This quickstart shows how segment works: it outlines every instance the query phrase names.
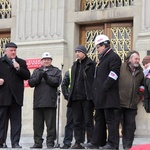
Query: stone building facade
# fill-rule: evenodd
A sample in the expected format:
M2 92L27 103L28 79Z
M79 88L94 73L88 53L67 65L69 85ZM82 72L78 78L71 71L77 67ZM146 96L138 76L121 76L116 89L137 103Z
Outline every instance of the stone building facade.
M91 57L95 59L96 52L94 51L93 40L96 34L103 33L107 34L110 38L113 46L118 54L123 58L129 50L138 50L142 59L150 48L150 18L149 16L150 12L149 8L150 2L149 0L87 0L0 0L0 31L1 49L3 49L5 44L10 40L17 43L18 47L17 53L19 57L21 57L25 59L40 58L42 53L46 51L50 52L53 57L53 64L61 69L62 63L64 66L62 72L64 73L72 64L74 60L74 48L80 44L85 44ZM23 123L22 130L23 134L33 134L32 125L32 111L33 93L33 89L26 87L25 90L23 113ZM137 117L137 125L136 136L150 136L150 116L144 110L140 102ZM63 134L65 123L65 118L66 102L61 95L60 112L60 134ZM9 33L9 36L3 41L5 33ZM123 33L124 37L119 40ZM6 7L5 3L11 7ZM11 8L11 12L7 11ZM125 40L125 35L128 36ZM31 73L34 70L30 69Z

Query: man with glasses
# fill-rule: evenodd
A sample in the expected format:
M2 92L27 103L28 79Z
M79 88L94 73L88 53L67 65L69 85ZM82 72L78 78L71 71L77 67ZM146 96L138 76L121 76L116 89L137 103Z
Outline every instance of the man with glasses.
M95 116L95 126L91 142L87 146L88 149L99 149L100 145L104 149L118 149L118 145L115 144L115 142L117 126L115 126L115 109L120 107L119 98L118 80L120 71L121 61L120 57L114 52L110 46L110 42L109 38L105 35L98 35L95 39L95 46L98 52L98 62L95 69L94 81L93 85L94 103L94 107L96 111ZM107 139L106 131L106 127L107 125L108 133L108 137ZM105 140L108 139L107 141Z

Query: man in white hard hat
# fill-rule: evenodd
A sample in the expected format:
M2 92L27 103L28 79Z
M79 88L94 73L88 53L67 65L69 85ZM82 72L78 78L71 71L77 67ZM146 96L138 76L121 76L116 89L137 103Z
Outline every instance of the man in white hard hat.
M95 40L95 46L98 52L98 56L99 60L96 66L95 71L93 87L94 100L95 110L96 110L95 117L95 128L94 128L92 140L90 144L88 144L87 148L94 149L98 149L99 147L103 147L103 149L118 149L118 146L115 141L116 135L117 125L115 125L115 115L114 111L115 109L120 107L119 99L118 80L120 69L121 64L121 60L119 56L110 48L110 42L109 38L105 35L98 35ZM106 125L108 129L108 137L107 139L106 132Z
M61 82L62 77L61 76L61 71L57 68L52 65L52 56L47 52L46 52L42 54L41 63L42 61L42 66L39 68L34 70L33 74L29 80L29 84L31 87L35 87L34 92L33 112L33 119L34 139L34 145L30 148L42 148L43 144L43 137L42 139L44 128L44 122L46 123L47 131L46 144L48 149L50 149L54 147L54 142L56 138L56 117L57 97L57 89L59 86Z

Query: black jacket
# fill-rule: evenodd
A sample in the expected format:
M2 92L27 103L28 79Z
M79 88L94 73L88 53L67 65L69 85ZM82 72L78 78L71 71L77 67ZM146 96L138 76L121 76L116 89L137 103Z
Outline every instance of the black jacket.
M148 113L150 113L150 78L145 78L145 82L144 87L145 85L144 96L144 102L143 100L145 111Z
M121 60L119 56L112 50L111 50L107 53L106 51L106 55L104 55L101 59L101 61L98 65L97 63L93 86L94 101L95 109L113 108L118 108L120 107L119 96L118 82L120 70L121 64ZM109 76L114 76L114 80L112 77ZM115 79L116 76L116 81Z
M57 89L59 86L61 82L61 71L57 68L51 65L48 69L48 70L44 72L43 70L44 68L43 66L37 69L35 69L31 77L28 81L30 86L33 87L35 87L34 92L34 99L33 106L34 108L51 107L56 108L57 106Z
M13 95L17 103L21 106L23 105L23 101L24 87L24 80L28 80L30 77L30 73L27 67L25 60L21 59L17 57L14 59L19 63L20 67L20 70L18 71L12 66L8 64L7 60L6 62L6 58L5 56L1 58L0 59L0 78L3 78L4 80L4 84L0 86L0 106L6 106L11 105L11 103L12 95Z
M84 94L86 95L86 99L89 100L93 100L92 86L93 84L94 74L95 66L95 62L91 60L91 59L87 57L88 58L84 58L87 59L84 66L83 67L82 71L84 80L85 92ZM75 87L76 78L77 66L79 62L79 60L78 60L75 62L74 63L71 69L71 84L70 88L69 99L68 106L71 106L71 103L73 99L73 91ZM80 88L79 86L78 88Z
M70 84L70 79L71 81L69 74L69 69L65 74L61 85L62 91L62 93L65 99L68 100L69 90L70 86L69 88Z

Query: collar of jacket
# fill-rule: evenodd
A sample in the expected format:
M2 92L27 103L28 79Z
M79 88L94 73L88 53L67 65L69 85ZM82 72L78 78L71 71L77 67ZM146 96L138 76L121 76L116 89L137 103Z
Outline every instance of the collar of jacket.
M95 63L95 62L91 60L92 59L86 56L81 62L84 66L85 66ZM78 61L78 60L74 63L81 63L79 62Z
M13 65L12 61L6 56L8 55L4 55L2 58L2 61L6 61L9 65L10 66L12 67Z
M102 53L98 55L99 60L101 61L103 58L104 57L112 50L109 46L108 48L105 49L103 53L102 51Z
M51 70L53 67L53 65L51 65L47 67L42 66L38 69L42 70L46 68L48 69L46 70Z
M78 63L85 63L88 58L87 55L85 58L81 60L77 60Z
M140 65L137 67L135 67L135 74L136 74L141 71L143 71L142 67ZM129 65L129 63L123 62L125 63L128 70L132 73L133 72Z

